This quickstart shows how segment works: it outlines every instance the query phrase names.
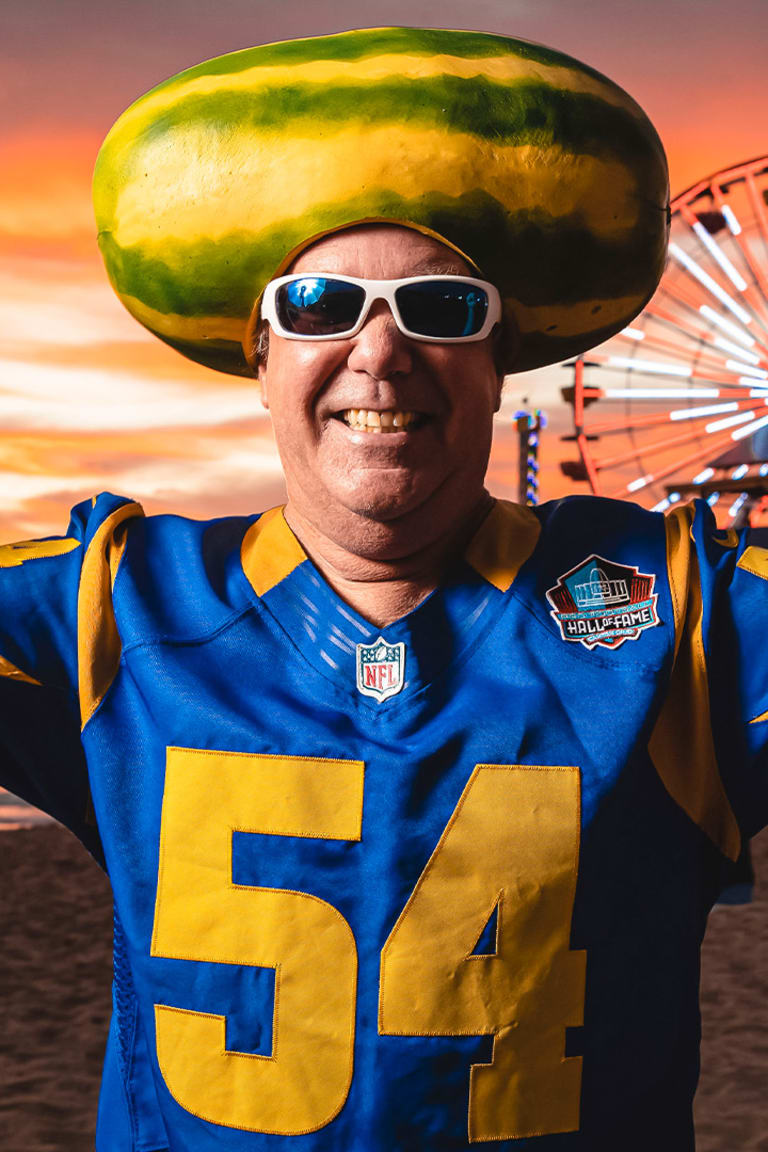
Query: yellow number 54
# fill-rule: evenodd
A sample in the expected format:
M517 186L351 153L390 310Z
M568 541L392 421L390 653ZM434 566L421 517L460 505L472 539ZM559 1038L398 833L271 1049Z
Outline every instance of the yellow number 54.
M169 748L161 828L159 875L151 953L156 956L276 969L272 1055L266 1056L226 1050L226 1017L163 1004L154 1006L158 1062L168 1089L182 1107L208 1121L235 1128L284 1135L312 1132L328 1124L345 1104L353 1072L357 955L352 929L337 908L309 893L233 884L232 831L353 841L362 839L363 762ZM583 1023L585 952L568 951L579 853L579 774L576 768L477 764L443 834L382 950L379 1004L379 1033L409 1036L493 1035L492 1062L472 1066L469 1078L468 1137L471 1142L578 1130L582 1058L564 1056L565 1028ZM493 953L478 954L475 946L495 911L496 943Z

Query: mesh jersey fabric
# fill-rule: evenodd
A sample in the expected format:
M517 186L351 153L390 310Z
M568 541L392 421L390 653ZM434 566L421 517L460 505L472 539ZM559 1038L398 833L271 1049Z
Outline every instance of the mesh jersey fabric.
M0 724L3 783L72 828L108 871L116 904L114 1005L98 1120L98 1152L261 1152L265 1150L527 1148L585 1151L693 1148L691 1105L698 1072L698 956L722 861L768 821L765 743L768 714L768 651L763 643L768 553L747 533L719 532L705 503L680 508L666 518L623 503L577 497L529 510L498 502L445 583L403 619L378 630L336 596L301 550L280 512L199 522L171 516L145 518L134 502L106 494L75 508L66 537L0 548ZM366 693L361 650L388 661L397 691L383 699Z

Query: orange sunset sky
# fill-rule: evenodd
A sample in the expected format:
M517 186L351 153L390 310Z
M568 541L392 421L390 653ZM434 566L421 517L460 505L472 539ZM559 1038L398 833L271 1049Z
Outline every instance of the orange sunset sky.
M0 540L63 533L71 505L104 488L138 498L149 512L174 511L196 516L258 511L281 500L283 483L269 425L252 383L199 368L157 341L126 314L112 293L98 255L90 201L91 171L101 140L124 107L158 81L205 58L271 40L386 24L477 28L547 43L592 64L630 91L652 118L668 150L673 195L721 167L768 152L765 77L768 5L764 0L474 0L472 4L415 0L221 0L218 6L182 0L4 0L0 39ZM542 496L547 499L577 488L559 472L558 460L575 455L573 446L558 441L569 420L558 394L570 373L558 367L510 379L496 434L489 486L496 495L515 496L517 455L512 415L524 398L544 406L551 420L542 448Z

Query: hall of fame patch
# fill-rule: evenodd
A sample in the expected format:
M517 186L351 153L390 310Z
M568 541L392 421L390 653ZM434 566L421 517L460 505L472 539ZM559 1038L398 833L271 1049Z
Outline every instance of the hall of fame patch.
M558 625L562 640L581 643L589 649L599 646L616 648L628 640L637 640L644 630L660 623L656 608L655 575L640 573L637 567L617 564L593 553L577 566L559 577L556 585L547 591L546 596L552 608L550 614Z

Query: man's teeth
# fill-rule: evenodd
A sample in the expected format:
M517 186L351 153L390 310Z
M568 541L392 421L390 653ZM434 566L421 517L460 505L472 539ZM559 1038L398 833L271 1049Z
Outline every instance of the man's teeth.
M390 433L407 428L410 423L416 419L416 413L408 411L394 410L378 411L362 409L349 409L342 414L345 423L354 430L376 433Z

